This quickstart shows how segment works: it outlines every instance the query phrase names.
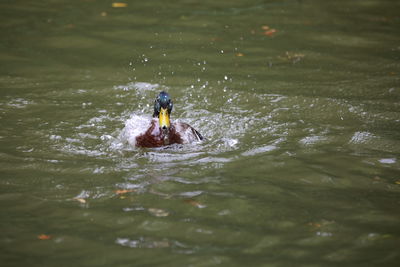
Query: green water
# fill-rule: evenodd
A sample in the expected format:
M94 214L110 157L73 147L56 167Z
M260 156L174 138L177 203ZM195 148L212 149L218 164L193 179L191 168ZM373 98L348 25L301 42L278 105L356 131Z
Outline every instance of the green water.
M344 1L291 0L279 1L126 1L127 7L112 8L113 1L2 1L0 5L0 266L397 266L400 259L400 36L400 3L394 0ZM129 120L150 115L154 98L160 90L169 91L175 103L172 119L188 122L208 139L204 143L158 149L138 149L129 147L121 134Z

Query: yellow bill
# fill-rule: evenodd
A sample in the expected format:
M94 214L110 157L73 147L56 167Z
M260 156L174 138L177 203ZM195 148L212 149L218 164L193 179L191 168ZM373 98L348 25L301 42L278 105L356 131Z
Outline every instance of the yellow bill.
M160 128L169 128L170 126L170 121L169 114L167 109L161 108L160 112L159 113L159 122Z

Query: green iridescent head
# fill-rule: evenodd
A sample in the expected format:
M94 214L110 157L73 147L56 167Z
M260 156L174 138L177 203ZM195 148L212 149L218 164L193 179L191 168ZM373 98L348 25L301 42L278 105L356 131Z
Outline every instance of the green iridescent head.
M169 95L169 94L164 91L161 91L155 100L154 105L154 110L153 117L158 117L159 119L160 128L165 129L169 128L170 126L170 115L172 111L173 105L173 103Z

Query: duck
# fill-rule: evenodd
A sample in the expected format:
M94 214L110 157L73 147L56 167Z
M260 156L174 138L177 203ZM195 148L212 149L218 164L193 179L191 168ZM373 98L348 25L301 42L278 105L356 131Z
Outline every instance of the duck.
M169 94L165 91L161 91L156 98L154 102L154 110L151 121L147 128L136 136L134 144L138 147L150 148L167 146L175 144L185 144L197 142L204 140L204 138L198 131L188 124L183 122L172 122L170 117L173 109L173 102Z

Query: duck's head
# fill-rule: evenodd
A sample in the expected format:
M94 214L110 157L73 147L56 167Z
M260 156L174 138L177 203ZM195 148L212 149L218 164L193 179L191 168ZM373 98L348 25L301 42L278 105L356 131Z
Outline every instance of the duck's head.
M172 111L173 105L173 103L168 93L161 91L155 100L154 105L154 110L153 117L159 119L159 126L165 134L169 131L171 123L170 122L170 115Z

